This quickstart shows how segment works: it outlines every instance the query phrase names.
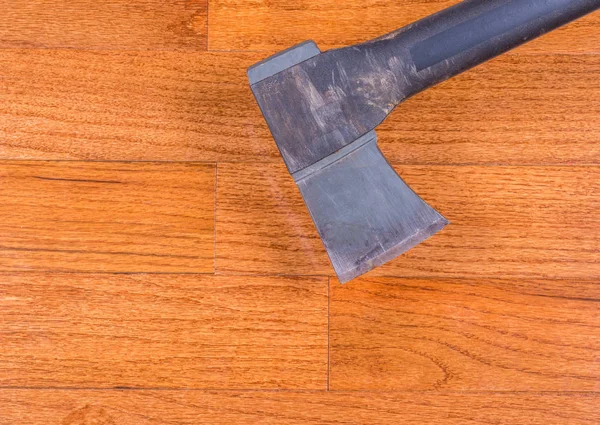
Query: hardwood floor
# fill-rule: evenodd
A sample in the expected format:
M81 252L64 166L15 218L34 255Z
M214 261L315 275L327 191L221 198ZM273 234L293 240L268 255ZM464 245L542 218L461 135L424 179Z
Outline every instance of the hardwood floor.
M370 272L369 276L531 277L600 279L600 225L598 216L600 188L600 169L596 166L519 166L402 166L394 167L413 189L451 221L452 225L399 258ZM322 274L333 275L333 270L299 193L283 165L269 164L219 164L217 219L217 273Z
M288 46L310 39L314 40L322 50L340 47L365 41L378 37L459 2L459 0L405 0L401 1L371 0L341 2L337 0L210 0L208 18L209 50L234 50L279 51L283 45ZM597 29L600 22L600 17L596 13L520 48L520 53L600 53L600 33Z
M176 272L209 273L214 272L214 226L215 166L211 164L185 163L160 163L5 161L0 163L0 214L3 218L1 223L0 270L27 271Z
M599 389L600 367L597 358L600 342L597 331L600 324L597 302L600 292L596 282L571 280L491 279L409 279L372 277L364 278L352 285L341 286L333 279L331 285L331 390L382 390L531 391L595 391Z
M79 49L121 50L205 50L207 41L207 0L128 0L105 0L100 2L93 0L37 0L33 2L26 0L4 0L0 6L0 13L3 18L0 22L0 48L39 48L43 49L56 48Z
M287 172L247 84L246 68L269 54L311 38L324 50L376 37L458 1L177 0L42 1L8 0L0 6L0 424L112 425L117 424L533 424L596 424L600 422L600 61L599 12L407 100L378 130L380 149L410 186L452 222L445 230L403 256L344 286L339 284L296 187Z
M517 393L513 394L501 393L486 394L476 393L409 393L305 392L270 392L161 391L153 390L133 391L45 390L42 398L39 391L8 389L0 392L0 401L10 413L4 423L24 423L35 425L54 423L63 425L112 424L216 424L259 424L309 425L317 423L368 424L374 423L387 425L423 423L435 425L488 424L511 425L518 423L537 425L596 425L600 419L598 412L598 395L593 393Z
M324 277L234 277L209 275L143 274L98 274L23 273L3 275L0 321L4 335L0 355L2 385L11 387L96 388L176 388L325 389L327 377L327 337L328 279Z
M246 68L264 57L266 53L238 52L163 52L15 49L7 49L0 56L0 137L0 159L52 159L157 161L264 162L282 164L281 159L247 84ZM381 149L395 164L504 164L519 165L598 164L600 160L600 84L600 57L596 55L517 54L518 49L407 100L378 129Z

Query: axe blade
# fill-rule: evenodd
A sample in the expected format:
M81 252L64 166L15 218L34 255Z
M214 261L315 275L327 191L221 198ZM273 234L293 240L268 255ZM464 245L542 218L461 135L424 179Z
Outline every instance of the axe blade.
M379 150L375 131L370 131L352 142L306 167L299 169L290 165L293 161L289 152L281 149L286 141L274 138L294 179L298 186L340 281L345 283L395 258L444 228L449 222L411 190L390 165ZM253 93L257 99L264 96L265 86L258 83L320 54L320 51L314 42L308 41L284 51L255 65L247 71ZM272 132L279 123L269 122L269 115L262 111ZM312 146L305 146L309 151Z
M445 227L448 221L412 191L393 169L378 149L376 134L372 131L333 155L294 175L296 181L327 251L339 280L344 283L357 277L393 259L419 244Z

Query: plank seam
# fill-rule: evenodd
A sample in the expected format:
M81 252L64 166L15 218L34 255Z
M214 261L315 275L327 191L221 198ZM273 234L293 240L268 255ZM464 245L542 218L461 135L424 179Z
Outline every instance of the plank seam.
M327 276L327 292L328 296L327 317L327 383L326 387L328 392L330 391L331 369L331 346L330 342L331 334L331 313L330 315L331 309L331 277Z
M209 16L210 0L207 0L206 5L206 42L205 51L208 52L209 50Z
M215 176L214 199L214 222L213 220L214 233L213 242L214 240L213 252L214 256L213 265L213 274L216 274L217 268L217 210L218 188L218 163L215 163Z
M305 274L301 273L291 274L270 273L256 274L231 273L213 272L153 272L143 271L121 272L93 271L72 271L50 270L39 269L41 270L0 270L0 275L55 274L109 275L188 275L234 277L298 277L331 278L332 276L325 274ZM372 279L389 278L411 280L461 280L474 279L504 281L527 280L560 281L597 282L600 276L594 277L558 277L513 275L515 276L479 275L465 275L445 276L423 275L386 275L367 276L367 279Z
M143 271L121 272L93 271L74 271L48 270L41 269L37 270L0 270L0 275L39 274L71 274L94 275L191 275L233 277L305 277L328 278L329 276L325 274L304 274L300 273L296 274L278 274L274 273L268 274L225 274L210 272L149 272Z
M34 51L38 50L45 51L66 51L89 52L128 53L145 53L164 52L195 55L199 53L201 54L208 53L258 53L267 56L290 47L290 44L280 46L278 49L263 50L227 49L214 49L200 50L160 48L132 49L105 48L99 47L94 48L81 46L79 47L55 46L43 47L39 46L35 47L9 47L11 46L0 47L0 51ZM537 56L596 56L600 55L600 51L578 52L555 52L551 51L541 52L506 52L501 56L516 56L520 57ZM324 52L350 46L344 45L322 51ZM208 40L208 32L206 46L209 47Z
M505 168L509 167L514 168L585 168L596 168L600 167L600 162L596 163L522 163L518 164L502 163L486 163L468 162L446 163L437 162L425 163L413 162L407 163L391 161L392 167L490 167ZM134 164L184 164L217 165L216 161L195 161L175 160L171 161L149 160L97 160L43 159L0 158L0 162L11 163L58 163L62 162L75 163L111 163ZM230 165L237 165L241 164L250 166L255 165L279 165L280 161L276 160L270 161L252 161L218 161L218 163Z
M41 391L117 391L123 392L156 391L205 391L226 393L231 392L264 393L298 393L321 394L331 393L374 394L423 394L436 395L440 396L457 394L466 395L475 395L479 394L488 395L522 394L533 395L600 396L600 391L561 390L549 391L528 391L498 390L472 390L474 391L462 390L440 391L434 390L332 390L278 389L218 388L171 387L140 387L136 388L118 387L58 387L48 386L44 387L30 386L2 386L0 391L8 391L17 390L28 391L32 390Z

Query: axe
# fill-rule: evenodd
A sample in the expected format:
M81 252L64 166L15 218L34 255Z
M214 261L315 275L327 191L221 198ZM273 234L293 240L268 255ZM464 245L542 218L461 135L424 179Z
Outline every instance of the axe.
M377 39L361 44L323 52L310 40L255 64L247 71L252 91L288 169L299 188L340 281L344 283L400 255L444 228L449 222L411 190L396 173L379 150L374 130L402 101L434 85L600 8L600 0L467 0Z

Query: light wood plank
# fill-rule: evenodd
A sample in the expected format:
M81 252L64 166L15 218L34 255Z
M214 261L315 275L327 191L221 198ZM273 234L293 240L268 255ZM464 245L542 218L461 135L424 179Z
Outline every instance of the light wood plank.
M322 50L359 43L386 34L454 4L459 0L406 0L402 1L386 0L347 1L341 2L334 0L305 0L299 4L297 0L211 0L209 11L209 50L255 50L278 51L308 39L314 39ZM599 52L600 34L597 29L600 24L600 14L595 13L520 48L518 52L554 52L558 53Z
M31 274L0 275L0 336L2 343L0 354L0 386L85 387L255 388L292 388L325 389L327 374L327 278L277 277L217 277L209 275L121 275Z
M535 425L591 425L600 422L598 394L455 394L409 393L391 394L304 392L300 393L286 392L266 393L246 392L150 391L66 391L0 390L0 398L5 414L0 419L0 424L26 423L31 425L148 424L194 425L199 424L281 424L285 425L332 424L348 425L371 424L394 425L422 423L433 425L489 424L502 425L526 424Z
M187 50L205 50L207 41L207 0L135 0L131 1L119 0L96 1L92 0L38 0L34 1L22 0L3 0L0 4L0 48L76 48L80 49Z
M597 391L600 387L600 365L597 360L600 354L600 317L598 310L600 291L596 281L557 280L426 280L383 278L366 278L343 286L334 280L331 285L331 368L330 387L335 390L449 390L472 391L491 390L514 391Z
M0 54L0 159L64 159L282 162L247 84L245 69L265 55L257 53L84 52L64 51L14 50ZM444 164L587 164L600 163L600 55L567 56L519 55L502 57L421 94L401 105L379 129L383 152L395 163Z
M396 170L414 190L453 223L441 232L394 261L373 271L371 275L406 276L500 276L578 278L600 278L600 214L600 169L596 167L549 167L399 166ZM275 165L224 164L219 166L217 216L217 272L225 273L334 274L324 249L298 191L284 167Z
M214 268L214 216L215 166L207 164L149 163L30 162L0 162L0 270L94 271L111 272L212 272Z

